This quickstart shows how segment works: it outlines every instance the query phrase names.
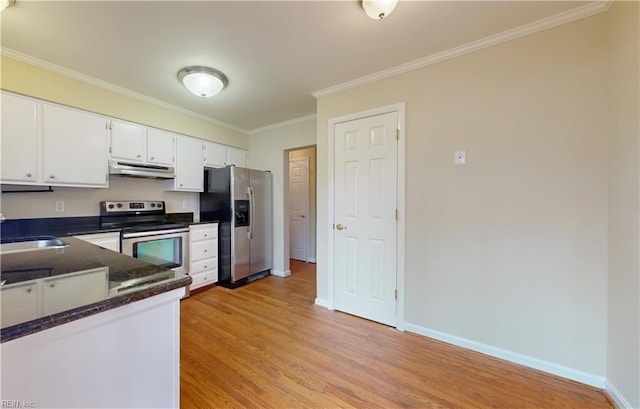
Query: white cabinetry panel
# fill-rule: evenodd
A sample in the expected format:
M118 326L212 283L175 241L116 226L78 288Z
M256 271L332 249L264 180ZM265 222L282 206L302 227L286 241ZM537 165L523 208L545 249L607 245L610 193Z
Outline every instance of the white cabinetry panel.
M149 128L147 132L147 162L155 164L174 165L175 161L175 140L177 135L172 133L152 128Z
M108 187L108 132L106 119L99 116L55 105L43 104L43 182L52 185L77 185L89 187Z
M217 168L226 166L227 165L234 165L240 167L247 167L247 151L239 148L230 147L213 142L205 141L203 143L203 160L204 166Z
M146 146L147 130L142 126L130 123L117 121L111 121L111 158L124 159L130 161L140 162L144 160L146 153Z
M240 167L247 168L247 151L245 150L231 147L227 147L227 160L226 165L234 165Z
M226 166L227 154L227 147L223 145L212 142L204 141L203 144L203 157L204 165L210 167L214 167L218 168Z
M109 232L107 233L100 233L80 235L74 236L74 237L87 242L109 249L117 252L121 252L120 245L120 232Z
M149 128L136 124L114 120L111 123L111 158L130 162L141 163L146 163L166 165L174 165L175 149L175 140L176 134L153 128Z
M37 114L37 103L33 100L5 93L2 93L2 108L1 143L2 151L1 178L2 183L18 182L27 184L36 183L39 175Z
M189 240L190 244L189 251L189 273L192 277L193 281L190 287L192 290L203 286L217 282L218 278L218 223L204 223L206 224L190 225Z
M202 142L200 139L179 135L178 134L176 148L176 175L175 179L165 181L165 190L203 192L204 169L202 161Z

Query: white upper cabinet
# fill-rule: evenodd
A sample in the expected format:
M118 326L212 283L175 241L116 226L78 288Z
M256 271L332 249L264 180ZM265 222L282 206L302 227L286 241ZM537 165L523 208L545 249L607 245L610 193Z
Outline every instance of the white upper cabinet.
M242 167L247 168L247 151L245 150L231 147L227 147L227 158L226 165L234 165L238 167Z
M38 106L36 101L2 92L1 148L1 183L7 183L16 182L28 184L36 183L39 175L38 144L37 111Z
M226 165L227 153L227 146L207 141L203 141L203 157L204 165L208 167L223 167Z
M227 165L234 165L240 167L247 167L247 151L242 149L235 148L208 141L203 141L203 160L204 166L211 167L223 167Z
M72 185L90 187L108 187L108 139L109 135L106 118L84 112L55 105L43 104L43 183L53 185Z
M110 126L111 130L111 157L130 161L143 162L146 157L147 135L147 129L142 126L130 123L116 121L112 121Z
M175 164L175 142L177 135L172 133L152 128L149 128L147 132L147 162L156 164L173 165Z
M204 170L202 159L203 150L202 149L202 140L178 134L176 146L176 175L175 179L167 180L164 182L165 190L203 192Z
M106 118L92 114L33 99L2 92L2 165L1 182L9 184L65 186L78 187L108 187L108 131Z
M173 166L175 163L175 139L176 135L172 133L131 123L113 120L111 123L111 158L121 160L139 163L147 163Z

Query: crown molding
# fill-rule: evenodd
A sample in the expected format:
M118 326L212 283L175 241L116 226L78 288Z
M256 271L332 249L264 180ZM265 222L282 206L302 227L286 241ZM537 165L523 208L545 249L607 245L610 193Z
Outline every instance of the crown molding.
M606 11L611 7L614 1L595 1L588 4L512 29L477 40L451 49L436 53L420 59L385 70L371 74L330 87L313 92L312 95L317 98L340 92L370 83L415 70L499 44L584 18Z
M205 115L200 114L180 107L127 89L66 68L32 56L28 55L6 47L0 47L0 55L61 75L128 97L134 99L195 118L203 121L229 129L243 134L248 135L248 131L244 129L228 124Z
M266 131L280 128L296 124L310 121L316 119L316 114L306 115L308 116L299 117L294 119L281 122L254 129L248 131L248 135L252 135Z

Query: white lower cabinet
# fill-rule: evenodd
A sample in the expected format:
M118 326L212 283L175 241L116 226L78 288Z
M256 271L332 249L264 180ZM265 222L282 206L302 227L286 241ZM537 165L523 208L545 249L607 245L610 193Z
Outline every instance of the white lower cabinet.
M189 235L189 273L193 281L190 287L191 290L207 285L212 284L218 281L218 223L207 223L205 224L191 225Z
M39 286L37 281L29 282L3 286L0 292L2 305L1 312L2 326L11 326L23 322L33 320L39 317L39 312L40 304L38 292Z
M74 273L58 275L15 284L4 284L0 290L1 298L1 317L3 326L11 325L32 320L103 300L108 296L108 267L99 267Z
M73 236L78 239L103 247L117 252L121 252L120 243L120 232L109 232L107 233L102 233L88 234Z
M171 291L105 311L2 343L1 353L2 373L11 375L1 377L0 384L3 401L25 403L21 407L56 408L180 408L180 299L185 293L184 287Z

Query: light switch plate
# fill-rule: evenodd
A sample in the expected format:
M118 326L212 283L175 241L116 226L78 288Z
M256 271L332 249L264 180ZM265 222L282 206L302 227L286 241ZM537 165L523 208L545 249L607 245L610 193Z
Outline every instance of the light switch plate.
M458 151L455 151L454 158L454 165L465 165L466 163L466 151L462 150Z
M55 206L56 213L57 212L64 212L64 201L56 201Z

